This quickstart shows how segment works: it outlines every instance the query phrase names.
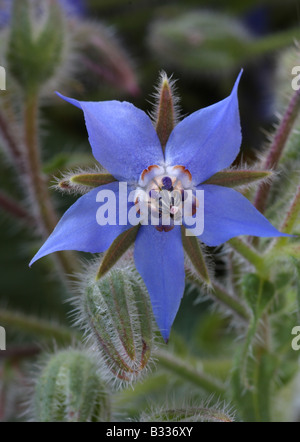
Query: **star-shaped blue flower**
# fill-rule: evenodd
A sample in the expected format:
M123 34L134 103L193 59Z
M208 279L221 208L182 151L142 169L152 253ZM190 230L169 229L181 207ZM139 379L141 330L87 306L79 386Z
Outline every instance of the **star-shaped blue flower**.
M202 242L210 246L217 246L239 235L250 235L264 237L275 237L283 235L242 195L233 189L214 185L202 184L216 173L230 166L238 155L242 139L237 94L240 74L230 96L222 101L194 113L176 125L169 138L164 152L150 118L141 110L129 103L116 101L94 102L81 102L68 98L63 98L83 111L93 155L117 180L129 183L130 189L142 186L147 189L150 182L159 180L168 191L174 182L180 178L179 182L188 184L190 188L204 190L204 232L198 237ZM141 225L136 238L134 255L136 266L146 285L149 292L155 317L164 339L168 339L171 327L178 310L185 286L184 256L180 225L171 229L159 228L152 225ZM95 253L105 252L118 236L131 227L131 225L99 226L96 220L96 196L101 189L113 190L118 198L118 181L95 189L83 196L65 213L52 234L33 259L31 264L42 257L56 251L73 250Z

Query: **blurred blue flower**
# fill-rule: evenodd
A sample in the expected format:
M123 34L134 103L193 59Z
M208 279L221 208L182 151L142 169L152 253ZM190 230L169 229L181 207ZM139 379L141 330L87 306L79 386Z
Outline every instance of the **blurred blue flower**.
M230 166L239 153L241 142L241 132L237 92L241 73L230 96L222 101L192 114L180 122L174 129L170 136L164 154L157 134L149 117L142 111L129 103L116 101L96 102L82 102L61 96L66 100L83 111L93 155L117 180L127 182L130 190L144 188L155 200L156 188L162 188L168 191L177 186L184 193L186 188L204 190L204 231L198 238L209 246L217 246L238 235L249 235L267 237L274 237L283 235L271 225L267 219L242 195L233 189L219 186L201 184L216 173ZM157 226L149 225L141 225L136 238L134 256L137 269L146 284L151 300L154 314L163 337L167 340L182 298L185 285L184 256L180 225L166 226L161 224ZM95 202L99 190L111 190L115 192L118 209L119 205L119 182L114 182L95 189L83 196L65 213L52 234L32 260L31 264L44 256L57 251L74 250L95 253L104 252L120 234L132 226L128 223L122 226L120 221L115 226L111 225L99 226L96 220L96 211L100 204ZM125 205L122 210L128 210Z
M79 17L85 14L86 10L85 0L57 0L61 5L69 17ZM13 4L13 0L0 0L0 29L7 25L10 21L11 15L11 11Z

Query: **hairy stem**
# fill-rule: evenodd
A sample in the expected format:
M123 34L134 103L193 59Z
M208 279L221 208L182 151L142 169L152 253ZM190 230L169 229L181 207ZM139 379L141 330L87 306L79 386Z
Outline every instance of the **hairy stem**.
M293 199L290 207L287 213L283 223L279 231L286 233L291 234L296 225L299 221L300 213L300 186L298 186L297 192ZM272 251L277 250L285 246L285 245L289 239L288 237L279 237L275 242Z
M207 391L207 392L216 394L221 397L225 395L226 390L224 385L218 380L214 379L201 371L190 366L184 361L173 355L160 351L156 351L154 355L158 360L160 366L170 371L180 377Z
M38 136L38 95L27 97L25 104L24 125L25 133L25 142L26 152L25 161L26 173L29 179L29 189L34 213L33 213L44 237L48 237L54 229L58 220L48 191L46 179L41 174L42 167ZM61 252L57 255L59 265L65 275L72 275L77 268L75 256L69 252Z
M249 321L249 314L244 304L237 298L233 294L229 292L217 282L213 281L212 284L212 291L209 291L210 296L211 296L217 301L218 301L227 308L235 315L240 316L238 317L244 321ZM186 269L186 275L187 279L203 288L203 282L196 277L189 269Z
M220 301L227 307L241 318L242 320L247 321L249 320L249 313L247 309L243 303L237 298L236 298L218 283L214 282L212 285L213 289L214 290L212 295L218 299Z
M2 191L0 191L0 208L10 215L19 220L26 223L29 227L34 227L35 223L33 219L23 206L19 204L19 202L15 200Z
M50 341L54 340L59 343L67 344L71 343L76 335L72 330L67 327L58 325L54 322L49 321L40 319L33 316L28 316L22 313L14 312L4 309L0 309L0 322L2 326L21 331L27 334L37 336L35 337L44 338Z
M0 133L9 155L14 165L18 170L19 172L23 172L23 165L22 154L17 142L14 136L11 131L11 128L5 116L1 110L0 113Z
M298 90L293 95L276 133L263 166L264 169L276 169L288 139L292 131L295 121L298 116L300 109L300 90ZM265 182L260 184L255 197L254 206L262 213L264 213L272 184L269 182Z
M230 246L239 254L255 267L256 271L262 276L266 274L267 272L265 261L262 255L261 255L249 244L244 242L238 238L234 238L229 241Z

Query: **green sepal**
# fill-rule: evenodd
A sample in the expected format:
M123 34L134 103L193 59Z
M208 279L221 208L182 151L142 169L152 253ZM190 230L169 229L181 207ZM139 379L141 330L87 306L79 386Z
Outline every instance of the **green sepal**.
M246 170L229 170L225 171L219 172L214 175L202 184L209 184L216 185L233 188L252 184L261 180L266 179L272 176L272 171Z
M95 280L98 280L106 274L118 261L125 253L135 241L138 232L141 225L137 225L124 232L116 238L110 247L107 251L102 261Z
M182 226L182 241L184 249L188 256L194 268L197 272L201 278L201 280L207 284L211 284L208 268L206 261L201 249L199 242L195 236L186 236L186 229Z
M72 176L69 181L71 182L71 184L86 186L96 188L103 185L111 183L116 181L116 180L111 174L91 173L84 173L80 174L77 174Z
M158 97L159 101L156 108L156 115L155 122L156 130L157 134L162 146L163 151L164 151L168 140L170 135L174 128L176 123L176 98L174 98L172 88L172 83L164 72L161 76L161 81L158 90Z

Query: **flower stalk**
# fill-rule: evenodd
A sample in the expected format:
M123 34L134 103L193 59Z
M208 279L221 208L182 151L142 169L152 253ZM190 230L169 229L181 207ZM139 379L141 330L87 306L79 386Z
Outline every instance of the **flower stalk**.
M158 364L162 367L200 388L203 389L209 393L213 393L221 397L225 396L226 388L220 381L209 376L203 372L197 369L195 369L184 361L175 356L165 352L160 351L156 351L154 355L158 360Z
M298 90L293 95L275 135L266 158L262 168L276 170L285 147L288 139L292 131L300 110L300 90ZM263 214L266 208L271 187L271 183L262 183L259 187L256 194L254 205Z
M57 223L57 218L49 193L47 186L47 181L41 172L42 166L38 136L38 121L39 103L38 92L33 95L28 95L25 100L24 119L24 125L25 153L24 158L25 162L26 174L29 180L29 184L28 189L31 195L31 201L34 209L33 213L43 236L46 237L53 231ZM70 252L61 252L58 256L57 261L62 270L63 274L68 275L72 275L78 268L75 260L75 256Z
M292 234L294 229L299 221L300 213L300 186L298 186L296 193L291 203L290 207L288 211L281 227L281 231L287 233ZM271 253L278 250L282 249L287 243L288 239L287 237L282 237L274 241L274 245L271 249Z
M247 261L254 266L257 271L261 276L266 275L268 271L264 257L257 252L251 245L243 241L239 238L234 238L228 241L229 245L240 255Z

